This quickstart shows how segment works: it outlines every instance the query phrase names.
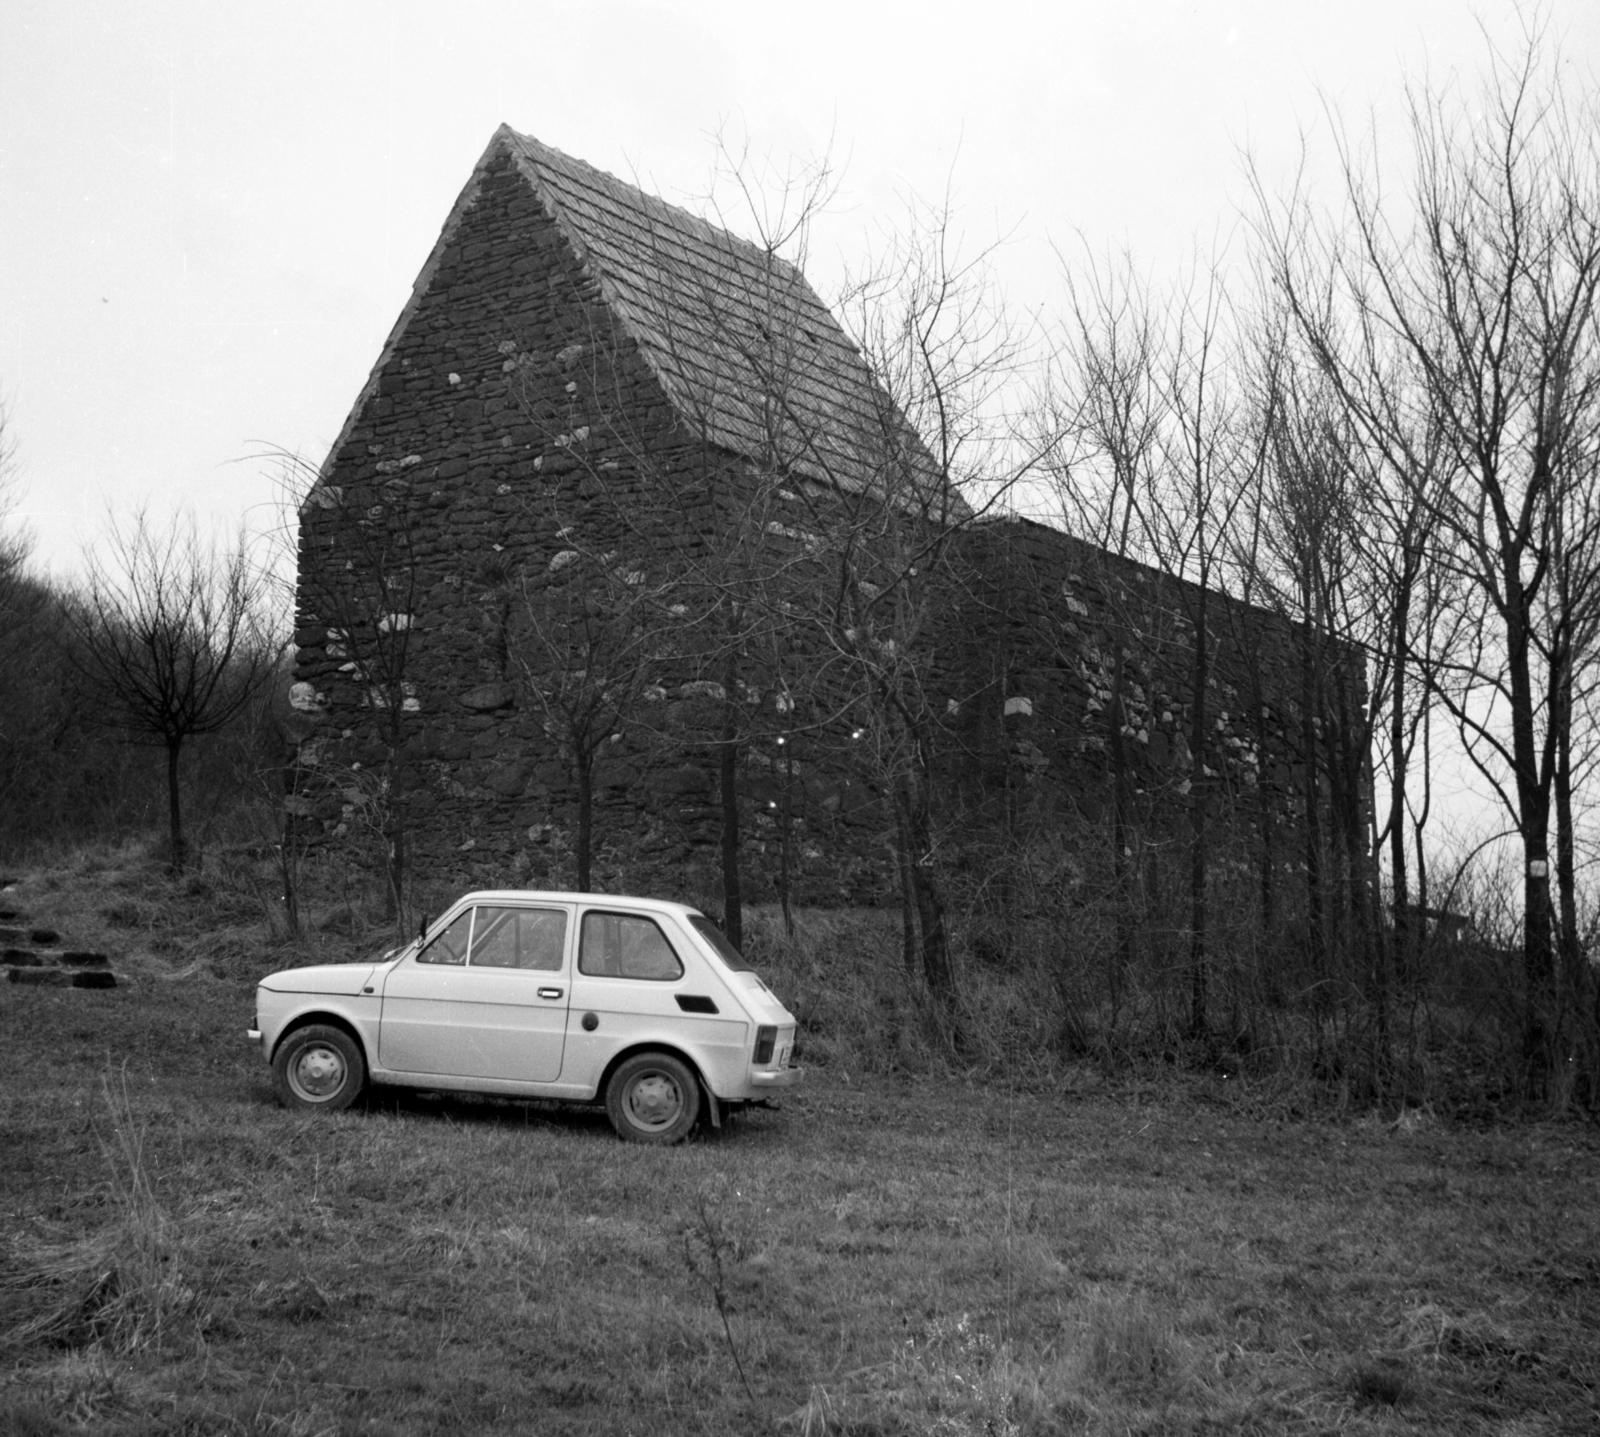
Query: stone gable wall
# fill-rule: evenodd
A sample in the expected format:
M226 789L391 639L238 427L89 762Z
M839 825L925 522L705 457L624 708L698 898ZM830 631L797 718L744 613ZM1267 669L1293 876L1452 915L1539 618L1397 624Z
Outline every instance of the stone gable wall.
M752 484L745 461L705 444L677 418L634 344L613 325L599 289L523 179L506 162L488 166L475 201L465 206L360 409L301 514L296 690L304 731L294 804L310 832L346 837L376 825L382 805L403 805L411 859L442 879L485 884L571 884L575 779L539 712L518 699L513 612L518 593L571 561L604 557L648 577L693 559L716 520L713 488L747 501ZM714 738L720 686L689 658L655 676L649 707L596 769L597 884L714 894L719 819ZM751 896L770 897L778 864L777 809L788 807L796 899L814 902L866 901L878 891L882 854L871 855L881 821L857 774L814 753L794 762L774 740L783 729L759 674L749 670L741 780ZM761 529L791 529L798 520L775 489L776 513ZM404 643L404 661L389 663L395 694L382 697L383 661Z
M402 814L411 865L439 883L536 887L573 883L574 774L541 714L518 692L516 605L569 564L603 564L628 583L704 573L707 549L735 532L751 557L814 545L827 508L762 479L747 461L705 443L675 413L636 347L613 323L601 290L522 176L503 157L486 165L442 242L361 404L302 513L295 697L304 723L291 806L312 835L373 838L385 809ZM1302 788L1292 631L1273 617L1219 599L1211 626L1219 654L1208 705L1214 736L1197 769L1187 750L1186 665L1193 634L1182 586L1034 524L990 522L958 536L948 621L933 638L930 657L950 799L939 816L954 845L1002 830L1017 817L1094 819L1106 803L1110 660L1118 641L1128 649L1132 719L1126 744L1146 822L1172 822L1199 781L1232 809L1292 817ZM741 659L733 695L688 647L650 676L649 699L602 754L595 795L596 887L717 897L717 738L724 703L739 704L741 821L747 898L774 896L785 827L793 899L820 905L894 899L888 821L845 715L813 728L831 696L812 692L803 712L783 708L791 679L822 660L814 614ZM801 565L792 598L797 613L812 602Z

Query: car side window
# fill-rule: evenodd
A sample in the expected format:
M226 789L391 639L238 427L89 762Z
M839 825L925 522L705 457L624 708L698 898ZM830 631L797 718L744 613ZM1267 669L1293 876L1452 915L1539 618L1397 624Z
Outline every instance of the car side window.
M494 967L555 972L563 967L567 914L558 910L482 906L476 909L477 916L470 952L470 964L475 967Z
M442 932L438 934L418 953L416 961L420 963L458 966L465 964L473 910L469 909L461 914Z
M591 976L608 976L655 981L670 981L683 976L683 965L659 926L649 917L591 911L584 916L579 965L580 973Z

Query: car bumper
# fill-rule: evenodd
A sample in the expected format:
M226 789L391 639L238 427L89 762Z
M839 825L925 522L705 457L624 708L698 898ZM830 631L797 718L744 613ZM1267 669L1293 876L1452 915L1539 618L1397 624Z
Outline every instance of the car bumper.
M790 1067L785 1069L766 1071L756 1071L749 1074L750 1086L754 1089L764 1092L793 1086L800 1081L804 1070L798 1067Z

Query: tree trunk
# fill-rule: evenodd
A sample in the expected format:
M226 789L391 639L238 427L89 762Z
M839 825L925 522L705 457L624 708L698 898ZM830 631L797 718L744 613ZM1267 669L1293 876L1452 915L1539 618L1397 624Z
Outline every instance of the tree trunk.
M1133 931L1130 866L1131 862L1129 809L1131 802L1128 758L1125 733L1125 659L1121 643L1114 636L1115 652L1112 675L1111 700L1108 718L1112 779L1112 846L1115 923L1115 935L1109 975L1109 998L1114 1012L1118 1009L1124 975L1128 972L1132 957Z
M182 825L179 780L179 760L182 741L181 736L167 740L167 770L169 811L170 869L175 875L183 871L187 863L186 842Z
M917 927L917 902L910 847L910 840L905 819L904 807L897 794L894 802L897 840L894 849L901 890L903 917L902 931L904 971L908 982L915 982L918 973L920 948Z
M1575 1001L1581 992L1584 963L1579 933L1576 903L1575 849L1572 804L1571 745L1571 675L1569 666L1553 686L1552 724L1555 729L1557 749L1553 786L1556 827L1556 872L1559 912L1559 945L1564 992Z
M1276 926L1276 874L1278 859L1276 848L1276 801L1269 791L1266 774L1259 770L1264 766L1258 764L1256 789L1257 809L1257 828L1260 845L1259 902L1260 933L1264 951L1271 952ZM1258 656L1254 656L1253 669L1255 731L1264 752L1267 729L1267 706L1261 685Z
M1409 902L1405 833L1407 765L1405 738L1405 636L1409 620L1410 584L1404 582L1397 597L1397 609L1392 621L1394 641L1390 657L1392 690L1390 712L1391 786L1388 823L1391 870L1394 968L1396 980L1403 991L1415 966L1413 957L1414 929Z
M794 938L794 925L791 907L791 876L793 765L790 743L785 743L785 778L780 815L780 871L779 880L780 902L786 937Z
M1305 808L1304 839L1307 880L1307 925L1314 981L1319 984L1327 977L1328 963L1324 907L1325 883L1323 868L1324 850L1322 835L1319 774L1320 760L1318 731L1319 693L1316 671L1317 663L1311 614L1307 605L1303 623L1301 666L1302 744L1303 787Z
M404 904L407 852L404 800L401 785L403 766L400 754L402 739L400 728L401 698L396 684L387 727L384 789L382 795L383 824L387 839L386 917L402 925L405 921Z
M1549 862L1549 785L1541 774L1535 727L1531 664L1531 642L1525 594L1507 556L1507 670L1510 678L1513 751L1518 803L1517 821L1524 850L1524 1053L1527 1065L1527 1096L1538 1099L1547 1092L1551 1058L1547 1015L1553 979L1552 926Z
M1388 945L1379 918L1380 899L1369 882L1372 866L1368 844L1367 769L1373 730L1351 690L1347 667L1341 657L1333 664L1334 713L1339 776L1338 812L1352 947L1361 972L1366 974L1374 1021L1374 1064L1376 1078L1386 1084L1392 1066L1389 1045L1391 995Z
M1208 590L1203 578L1200 584L1195 639L1194 688L1191 731L1192 762L1190 860L1191 909L1190 932L1190 1008L1189 1029L1192 1036L1202 1037L1208 1030L1208 919L1206 890L1208 871L1207 797L1209 786L1205 765L1207 710L1206 695L1209 676L1208 633Z
M931 829L926 785L916 773L904 775L898 789L909 846L911 882L921 936L922 972L953 1049L962 1047L962 1036L958 1019L956 987L949 952L943 901L933 863Z
M576 853L577 875L577 892L590 893L592 881L593 752L580 750L575 764L578 792L578 815Z
M737 770L738 749L735 717L732 707L732 688L730 683L728 700L725 705L722 740L719 749L719 780L721 807L721 840L720 847L724 902L723 929L734 948L742 948L742 898Z

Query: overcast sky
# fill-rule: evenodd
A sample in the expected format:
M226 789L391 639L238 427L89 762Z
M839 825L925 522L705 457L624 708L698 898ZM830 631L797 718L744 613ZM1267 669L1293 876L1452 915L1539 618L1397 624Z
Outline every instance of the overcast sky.
M998 259L1009 301L1023 312L1060 308L1060 249L1129 245L1158 272L1228 236L1242 192L1240 150L1249 147L1270 177L1291 173L1301 129L1321 124L1322 96L1393 139L1403 76L1479 69L1485 41L1465 0L1093 0L1044 4L832 3L387 3L103 3L2 0L0 19L0 384L16 449L22 507L43 564L64 576L110 507L193 505L204 518L265 522L274 494L267 467L247 456L267 444L322 458L363 382L454 199L500 121L678 201L705 195L721 128L782 161L832 153L844 182L812 267L820 287L896 219L906 192L935 198L952 185L971 244L1009 235ZM1591 75L1600 51L1600 2L1557 0L1547 8L1571 63ZM1487 0L1478 10L1491 37L1515 47L1520 26L1512 4Z

